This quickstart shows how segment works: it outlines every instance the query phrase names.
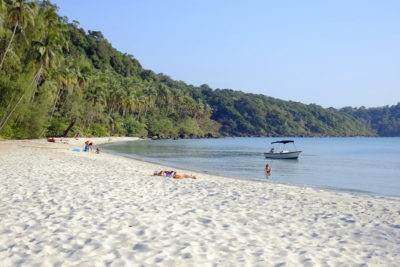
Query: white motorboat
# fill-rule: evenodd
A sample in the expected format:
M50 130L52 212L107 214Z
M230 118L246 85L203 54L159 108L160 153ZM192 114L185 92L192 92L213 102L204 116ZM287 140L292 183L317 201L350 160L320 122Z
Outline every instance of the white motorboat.
M280 141L276 141L271 143L272 147L269 152L264 152L265 158L280 159L297 159L302 152L302 151L297 150L297 148L296 148L293 140L284 140ZM286 145L291 143L294 148L293 150L287 150Z

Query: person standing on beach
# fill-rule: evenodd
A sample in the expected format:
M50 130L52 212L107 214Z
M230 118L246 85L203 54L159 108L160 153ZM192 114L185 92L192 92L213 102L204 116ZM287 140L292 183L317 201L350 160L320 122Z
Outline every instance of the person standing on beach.
M86 141L85 143L84 152L89 152L89 141Z
M93 148L93 142L89 140L84 143L88 146L89 151L92 152Z

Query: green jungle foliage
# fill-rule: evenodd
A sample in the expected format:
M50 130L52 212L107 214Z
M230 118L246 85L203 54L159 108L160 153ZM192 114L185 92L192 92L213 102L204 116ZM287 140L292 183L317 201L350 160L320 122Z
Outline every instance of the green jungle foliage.
M168 87L151 71L142 69L140 63L130 55L121 53L114 49L99 31L86 32L78 27L78 22L68 23L67 19L57 15L57 7L48 1L0 0L0 136L7 138L33 138L47 136L72 136L76 134L91 136L101 136L116 135L137 136L156 135L167 137L192 135L197 136L218 135L219 124L211 120L211 109L205 102L191 98L187 88Z
M363 136L375 135L374 131L367 127L365 123L358 121L348 114L332 109L325 109L319 106L313 104L307 105L301 103L289 101L285 101L261 95L250 94L226 89L222 90L211 90L206 84L197 89L194 97L198 96L206 101L213 108L213 113L211 118L221 123L222 126L220 132L225 135L278 136L352 136L356 135Z
M400 102L396 105L373 108L368 108L363 107L357 108L346 107L341 109L341 111L349 114L367 123L371 128L376 129L378 136L400 136Z
M206 85L196 87L144 69L132 55L122 53L116 50L112 46L99 31L86 31L80 28L78 22L69 23L67 18L58 15L56 6L49 1L7 0L0 0L0 136L4 138L37 138L47 136L73 136L77 134L88 136L108 136L113 135L132 136L187 137L231 136L367 136L383 133L367 118L360 120L353 118L359 113L346 110L325 109L316 105L308 105L225 89L212 89ZM385 130L384 133L399 133L398 123L395 130Z

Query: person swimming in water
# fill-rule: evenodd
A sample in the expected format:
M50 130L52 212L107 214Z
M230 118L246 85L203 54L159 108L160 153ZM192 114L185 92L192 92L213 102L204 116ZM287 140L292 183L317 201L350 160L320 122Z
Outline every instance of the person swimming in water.
M270 165L268 164L266 164L265 167L265 172L267 175L271 175L272 169Z

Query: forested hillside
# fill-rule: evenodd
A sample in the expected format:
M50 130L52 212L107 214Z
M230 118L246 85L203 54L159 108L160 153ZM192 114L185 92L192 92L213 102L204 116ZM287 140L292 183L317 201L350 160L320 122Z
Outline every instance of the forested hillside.
M363 107L357 108L346 107L340 110L345 112L365 122L372 128L376 130L379 136L400 136L400 102L396 105L373 108L368 108Z
M356 120L351 116L333 109L325 109L316 105L306 105L301 103L289 101L285 101L261 95L250 94L226 89L224 90L212 90L205 85L196 89L195 98L199 97L209 104L213 111L212 118L222 124L220 132L225 135L251 135L274 136L351 136L356 135L365 136L374 135L374 131L366 127L364 122L360 122Z
M48 1L10 1L0 0L1 6L0 37L0 135L4 137L28 138L46 136L69 136L76 134L101 136L114 135L155 135L159 134L167 136L190 135L204 136L218 133L218 124L210 119L211 113L210 107L202 101L191 98L186 88L167 87L152 71L143 70L138 61L131 56L116 51L100 32L95 31L86 33L83 29L79 29L77 23L67 23L67 19L57 15L57 8Z
M348 110L325 109L316 105L309 105L225 89L213 89L206 85L198 87L174 80L163 74L157 74L149 70L145 70L132 55L124 54L116 50L99 31L86 31L80 28L78 22L71 22L57 14L57 7L48 1L0 0L0 135L4 138L34 138L46 136L72 136L76 134L91 136L126 135L131 136L190 137L217 136L370 136L376 134L374 123L354 118L355 113Z

